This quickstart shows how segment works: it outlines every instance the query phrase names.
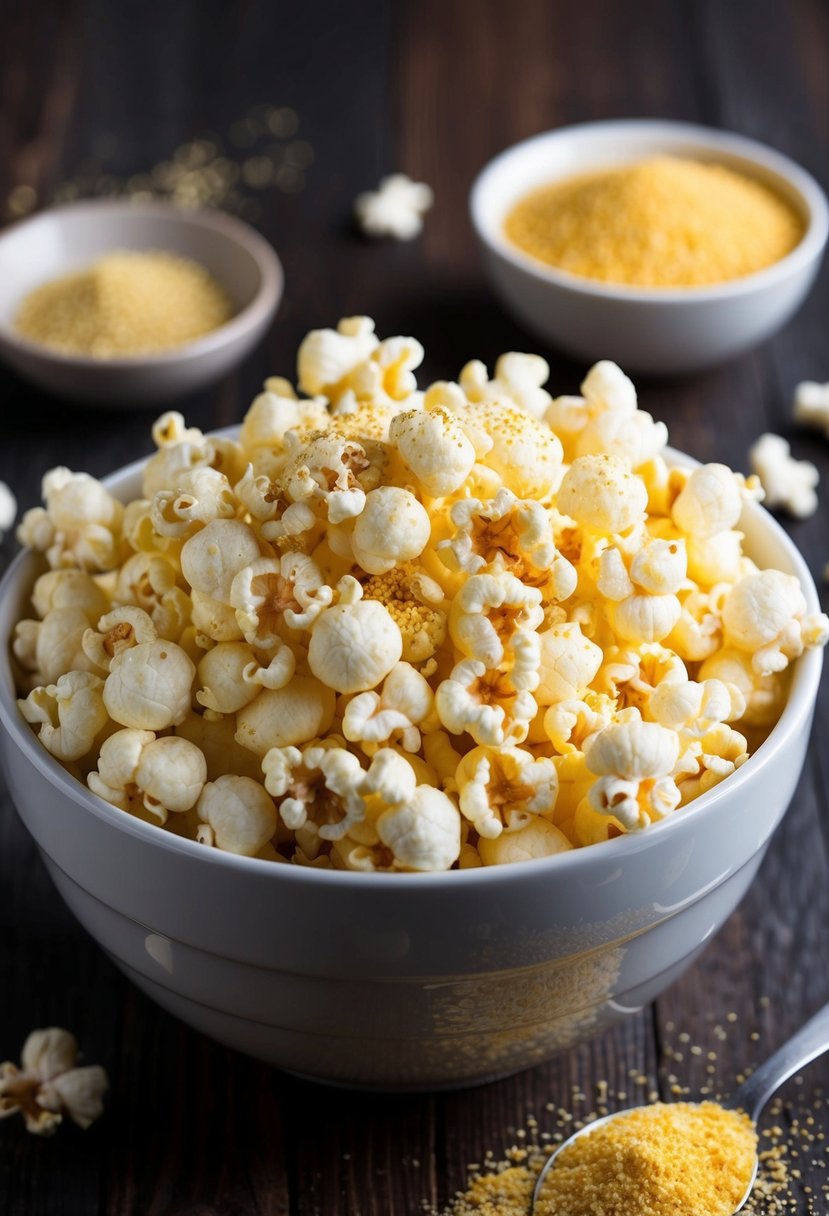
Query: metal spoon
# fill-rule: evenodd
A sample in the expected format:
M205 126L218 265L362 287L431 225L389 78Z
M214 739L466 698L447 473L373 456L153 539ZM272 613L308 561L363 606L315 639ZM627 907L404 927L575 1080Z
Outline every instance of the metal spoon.
M723 1105L727 1109L745 1111L756 1124L768 1100L786 1080L829 1049L829 1003L816 1014L787 1042L746 1080ZM580 1136L592 1133L599 1126L617 1118L623 1117L635 1108L628 1108L591 1122L558 1145L543 1166L534 1186L529 1216L533 1216L545 1180L561 1152ZM741 1211L748 1199L756 1178L758 1163L756 1158L754 1168L744 1195L735 1211Z

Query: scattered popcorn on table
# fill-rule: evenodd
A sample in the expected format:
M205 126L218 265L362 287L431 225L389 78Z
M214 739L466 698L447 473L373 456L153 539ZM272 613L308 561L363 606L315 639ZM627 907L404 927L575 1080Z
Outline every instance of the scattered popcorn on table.
M780 507L796 518L806 518L814 514L819 504L816 490L819 480L819 474L815 465L810 462L797 460L792 457L789 442L774 433L764 433L753 445L749 454L751 464L763 487L765 505L771 509Z
M99 1066L77 1067L78 1045L73 1035L64 1029L52 1027L31 1032L24 1043L20 1067L10 1062L0 1063L0 1119L21 1112L28 1132L41 1135L53 1135L65 1114L80 1128L87 1129L103 1112L103 1095L109 1086L105 1070Z
M49 564L32 586L33 617L18 622L12 641L23 715L51 754L112 807L208 847L276 863L373 872L448 870L549 856L635 831L677 812L739 768L785 706L789 664L829 638L829 618L809 611L797 579L757 567L742 551L741 511L762 490L725 466L669 467L663 456L667 429L637 407L635 386L607 360L590 369L579 396L553 397L546 391L547 364L535 356L509 352L488 369L472 360L458 378L418 388L414 374L425 353L413 338L378 339L370 318L353 317L307 335L297 356L300 397L287 379L270 378L243 421L238 440L204 436L173 412L157 420L140 498L124 506L87 475L56 469L43 478L45 506L26 512L17 535Z
M829 439L829 383L822 383L806 381L797 385L794 400L794 415L796 420L807 426L811 426L823 430Z
M411 240L422 231L424 214L431 208L434 200L433 192L427 184L414 182L403 174L393 174L382 179L377 191L364 192L357 197L354 206L356 218L363 232L371 237L389 237L399 240Z

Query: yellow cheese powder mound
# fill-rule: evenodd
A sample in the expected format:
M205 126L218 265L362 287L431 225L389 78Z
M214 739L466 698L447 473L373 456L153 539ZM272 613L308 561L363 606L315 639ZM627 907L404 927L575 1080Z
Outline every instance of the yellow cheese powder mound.
M742 1200L752 1177L757 1149L757 1134L747 1115L727 1110L714 1102L693 1103L681 1102L640 1107L600 1125L562 1150L545 1181L533 1216L732 1216ZM525 1216L529 1208L536 1173L531 1169L516 1167L499 1173L478 1177L452 1207L453 1216Z
M680 287L721 283L750 274L781 259L793 249L803 235L803 222L793 206L766 185L719 165L667 156L553 183L524 196L508 214L503 231L516 246L548 265L582 277L612 283L649 287Z
M46 283L26 295L15 320L16 328L22 336L65 353L103 358L143 355L183 345L217 328L231 317L233 309L225 292L204 267L193 260L162 251L133 252L113 251L86 269Z

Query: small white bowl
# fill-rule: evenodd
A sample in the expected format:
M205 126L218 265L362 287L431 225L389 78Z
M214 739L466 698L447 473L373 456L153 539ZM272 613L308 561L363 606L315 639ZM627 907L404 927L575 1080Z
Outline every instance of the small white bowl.
M814 179L790 159L757 142L725 132L678 122L642 120L619 120L570 126L541 134L505 150L484 168L470 190L470 211L492 287L509 312L534 335L589 360L609 357L629 370L656 373L685 373L720 363L758 344L780 328L802 303L818 271L829 228L829 209L824 193ZM767 268L741 278L711 286L675 288L643 288L602 283L549 267L516 247L504 234L503 223L512 206L529 191L560 179L636 161L655 155L685 156L722 164L768 185L794 205L806 224L803 238L789 254Z
M10 227L0 235L0 357L23 377L50 392L88 404L117 409L126 405L158 405L205 387L238 365L265 334L275 314L283 290L283 272L278 257L268 242L248 225L224 213L185 211L163 204L135 204L128 201L86 201L53 208ZM111 250L151 250L165 250L201 263L228 293L235 311L231 319L219 328L185 345L154 354L102 359L61 353L21 336L14 328L14 318L26 293L46 282L81 269Z
M103 802L64 770L40 744L18 711L7 645L13 625L30 611L29 592L43 564L27 551L15 559L0 586L0 754L12 797L62 897L80 922L127 976L165 1009L224 1044L311 1078L355 1086L403 1090L466 1086L528 1067L632 1015L669 985L694 959L744 896L794 792L805 755L822 665L821 651L811 650L795 663L787 703L768 737L741 768L686 809L642 832L532 862L434 874L363 874L282 865L210 849L146 823ZM788 536L763 507L748 503L739 524L753 559L799 577L810 612L818 610L817 594L805 563ZM140 494L142 460L107 479L110 490L126 501ZM671 462L693 466L691 458L668 452Z

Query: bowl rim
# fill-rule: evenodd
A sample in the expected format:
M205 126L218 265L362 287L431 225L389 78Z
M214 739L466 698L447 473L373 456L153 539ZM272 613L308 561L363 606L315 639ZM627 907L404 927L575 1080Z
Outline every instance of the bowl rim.
M559 868L578 869L594 864L623 864L628 856L654 848L667 833L689 832L700 818L715 814L722 800L739 794L740 789L777 759L810 718L816 702L824 655L820 648L805 652L793 665L792 679L782 714L757 749L738 770L693 801L693 810L671 815L644 830L550 856L501 865L435 872L360 872L319 869L242 856L203 845L132 816L99 797L68 773L38 740L18 710L7 638L0 640L0 726L42 776L61 793L112 828L201 864L214 864L254 877L272 873L276 880L311 885L331 885L386 892L408 890L409 884L446 891L457 885L519 881L548 874L551 882ZM820 602L811 573L797 546L773 516L757 502L745 502L743 510L758 521L787 552L800 583L810 612L820 611ZM26 548L15 556L0 583L0 604L17 589L24 564L34 555ZM101 481L109 488L139 474L147 459L146 455L112 472ZM663 454L670 463L699 468L701 462L677 449L666 447ZM207 437L233 437L239 434L239 425L211 431Z
M829 236L829 199L814 177L788 156L761 142L728 130L680 121L642 118L628 118L584 122L545 130L507 147L486 163L472 183L468 198L469 215L477 237L492 253L544 284L595 298L645 304L709 303L737 299L772 287L800 271L820 257ZM803 235L792 250L774 263L748 274L716 284L679 287L655 287L605 283L550 266L515 246L492 221L492 208L486 204L486 193L496 179L509 170L510 161L534 149L540 157L549 144L580 137L589 140L610 134L622 142L650 136L656 141L676 141L698 156L706 150L747 162L784 181L798 197L806 220ZM572 168L561 178L578 176L579 169ZM640 158L649 154L642 149Z
M168 367L194 361L228 345L271 319L284 290L284 270L277 252L266 238L243 220L217 209L186 210L165 202L137 203L127 199L89 199L57 204L13 223L0 233L0 247L16 239L24 229L48 220L63 219L74 213L87 211L108 212L175 221L183 225L221 233L249 253L259 270L260 282L251 301L228 320L206 334L169 349L143 355L95 357L59 351L22 335L11 325L0 319L0 342L38 361L52 366L110 373L115 369L130 371Z

